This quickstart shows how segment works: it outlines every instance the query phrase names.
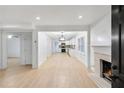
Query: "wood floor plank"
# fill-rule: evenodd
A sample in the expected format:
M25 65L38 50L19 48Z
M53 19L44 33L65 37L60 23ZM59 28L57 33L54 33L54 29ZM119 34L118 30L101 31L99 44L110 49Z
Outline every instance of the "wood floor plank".
M8 87L25 88L95 88L97 87L93 81L89 78L87 69L85 67L83 64L74 58L68 56L67 54L63 53L58 53L52 56L45 62L38 68L40 69L31 69L31 66L21 66L18 64L17 63L18 60L16 59L10 59L9 65L8 69L1 71L0 72L0 87Z

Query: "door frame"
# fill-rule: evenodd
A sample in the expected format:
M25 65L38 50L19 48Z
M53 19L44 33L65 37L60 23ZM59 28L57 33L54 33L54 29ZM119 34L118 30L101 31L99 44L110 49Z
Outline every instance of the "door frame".
M69 30L69 29L66 29L64 30L65 32L77 32L78 33L78 32L83 32L86 31L87 32L87 48L86 51L87 51L86 55L85 55L86 57L85 57L86 65L85 65L87 67L87 69L92 70L91 68L93 66L91 65L91 49L90 49L90 29L86 29L84 30L83 29L82 30L81 29L79 30L78 28L77 30ZM53 26L53 29L50 30L41 30L36 32L58 32L58 31L61 31L60 29L57 30L57 29L54 28ZM38 58L38 53L36 54ZM34 33L36 33L35 31ZM84 62L83 64L85 64ZM38 36L37 37L38 38ZM38 41L38 39L37 40ZM37 48L37 49L39 49ZM49 28L49 27L48 27ZM37 34L38 35L38 34ZM37 50L38 51L38 50Z
M38 39L37 38L38 32L32 31L17 31L19 32L15 31L1 31L1 46L2 44L1 49L1 53L2 51L1 56L2 54L1 63L1 68L0 69L6 69L7 67L8 62L7 58L8 60L7 55L7 33L15 32L19 33L20 32L31 32L32 34L32 68L38 68L38 67L37 63L38 65L37 61L38 63L37 58L38 60L37 55L38 51L36 50L38 50L37 47L38 49L37 45L37 41Z

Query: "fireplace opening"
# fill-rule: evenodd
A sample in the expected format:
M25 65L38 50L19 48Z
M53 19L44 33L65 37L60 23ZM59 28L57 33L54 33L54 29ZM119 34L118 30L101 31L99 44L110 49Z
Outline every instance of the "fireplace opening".
M112 64L110 62L100 59L101 67L100 65L101 71L101 77L106 79L110 81L113 79L111 79L112 75L112 71L111 66Z

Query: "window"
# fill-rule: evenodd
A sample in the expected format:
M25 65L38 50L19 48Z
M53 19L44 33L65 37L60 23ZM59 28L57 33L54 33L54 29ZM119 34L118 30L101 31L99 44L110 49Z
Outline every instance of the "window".
M78 49L80 52L80 37L78 40Z
M85 41L84 43L84 37L82 37L78 39L78 50L82 52L84 52L85 48L84 50L85 46L84 48Z
M85 49L84 44L85 44L84 39L82 36L80 39L80 51L83 52L84 52L84 47Z

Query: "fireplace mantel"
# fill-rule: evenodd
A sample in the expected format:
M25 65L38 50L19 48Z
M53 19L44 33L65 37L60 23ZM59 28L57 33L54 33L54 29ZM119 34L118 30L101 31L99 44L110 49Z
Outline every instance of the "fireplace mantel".
M94 66L95 72L94 70L95 73L90 74L91 79L95 82L97 82L95 83L99 86L98 87L106 88L110 88L111 86L111 82L107 82L104 78L101 77L101 73L100 70L101 72L100 67L100 62L101 64L100 60L102 60L100 59L105 60L111 63L111 55L106 54L97 52L95 50L94 55Z
M105 61L111 62L111 55L104 54L96 52L94 54L94 60L95 68L95 72L99 77L100 75L100 59L107 60Z

